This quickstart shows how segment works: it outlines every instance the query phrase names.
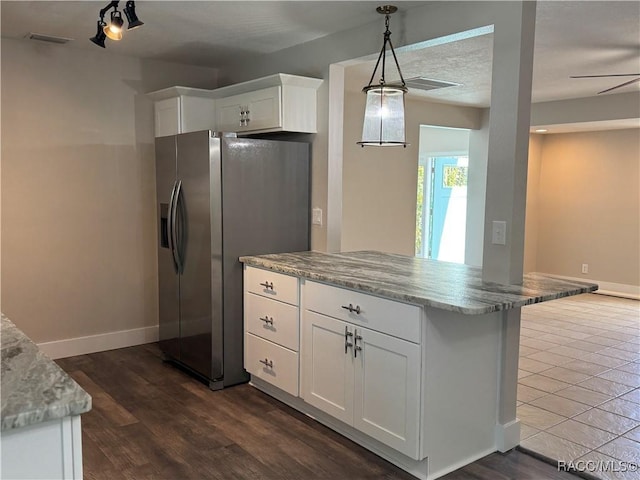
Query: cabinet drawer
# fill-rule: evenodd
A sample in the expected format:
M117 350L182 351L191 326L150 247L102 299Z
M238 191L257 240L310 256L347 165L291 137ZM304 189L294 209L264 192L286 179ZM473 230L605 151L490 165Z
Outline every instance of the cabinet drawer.
M298 353L285 348L258 337L250 333L245 333L245 369L250 373L292 395L298 396Z
M420 307L377 297L363 293L318 283L307 281L304 285L304 308L319 313L349 322L355 325L359 325L415 343L421 343L420 331L421 311ZM351 305L352 311L348 310Z
M245 293L245 324L246 330L258 336L295 351L298 351L299 341L299 331L298 308L288 304L273 300L251 293Z
M267 270L250 267L246 267L244 279L244 286L245 290L267 298L275 299L293 305L298 305L298 278L277 273Z

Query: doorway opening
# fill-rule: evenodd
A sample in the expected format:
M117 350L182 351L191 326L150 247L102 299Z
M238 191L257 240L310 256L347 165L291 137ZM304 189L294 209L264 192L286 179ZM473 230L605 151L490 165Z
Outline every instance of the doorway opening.
M416 256L449 262L464 263L465 255L465 241L467 197L469 130L428 126L421 126L419 148L419 157L416 214Z

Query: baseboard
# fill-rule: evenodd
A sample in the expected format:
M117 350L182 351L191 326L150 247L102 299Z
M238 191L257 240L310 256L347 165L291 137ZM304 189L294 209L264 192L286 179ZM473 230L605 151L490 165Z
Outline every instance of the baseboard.
M592 293L604 295L613 296L631 299L640 300L640 286L595 280L582 277L574 277L552 274L544 274L550 276L568 280L598 284L598 290Z
M520 442L521 430L520 420L517 417L516 419L505 424L497 424L495 430L496 445L499 452L504 453L518 446Z
M56 359L122 348L154 342L158 341L159 333L158 325L155 326L111 332L100 334L55 341L39 343L38 346L42 352L52 359Z

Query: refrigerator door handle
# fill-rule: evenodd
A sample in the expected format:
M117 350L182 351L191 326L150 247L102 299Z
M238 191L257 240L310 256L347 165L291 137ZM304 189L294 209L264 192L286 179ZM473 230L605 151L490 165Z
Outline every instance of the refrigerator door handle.
M181 244L183 242L179 242L177 221L178 211L178 204L180 199L182 186L182 181L178 180L175 186L173 198L173 207L171 213L171 233L173 248L172 253L177 273L181 275L183 268L180 252ZM180 232L180 236L182 236L184 232Z
M175 252L176 248L175 243L175 237L174 233L175 225L175 220L176 192L178 182L174 180L174 184L171 192L169 205L168 210L168 238L169 248L171 252L172 256L172 261L174 269L178 274L178 266L176 260L176 256Z

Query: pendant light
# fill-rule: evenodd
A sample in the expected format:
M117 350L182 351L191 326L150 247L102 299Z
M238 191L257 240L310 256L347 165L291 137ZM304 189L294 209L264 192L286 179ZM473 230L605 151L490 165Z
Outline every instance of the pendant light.
M363 126L362 139L358 144L362 146L402 146L406 148L405 135L405 120L404 97L408 90L404 81L390 37L389 22L390 15L397 11L397 7L390 5L386 5L376 8L377 13L385 15L385 28L383 46L368 85L361 90L366 94L366 102ZM400 79L400 83L387 84L385 78L386 56L387 44L389 45ZM381 63L381 77L378 84L373 84L373 80Z

